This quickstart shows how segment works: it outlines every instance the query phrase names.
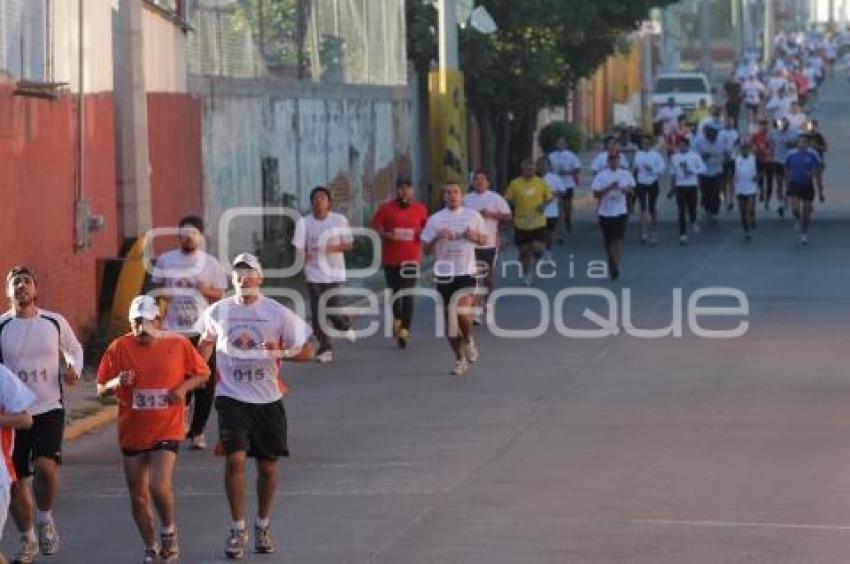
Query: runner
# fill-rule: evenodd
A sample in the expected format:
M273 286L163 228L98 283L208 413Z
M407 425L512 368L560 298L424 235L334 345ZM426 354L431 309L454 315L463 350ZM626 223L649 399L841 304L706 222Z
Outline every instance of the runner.
M116 394L118 401L118 434L133 516L144 545L143 564L176 562L179 555L175 515L175 503L172 484L177 454L184 431L184 415L187 393L206 384L210 374L210 368L188 339L176 333L163 331L163 324L156 301L151 296L138 296L132 300L129 310L131 332L113 340L101 360L97 376L98 396ZM160 546L156 540L156 531L151 498L161 523Z
M21 535L20 548L15 561L25 564L35 561L39 551L45 555L54 555L59 551L60 543L52 512L58 488L58 468L62 461L62 446L65 418L63 403L63 386L72 386L78 382L83 366L83 350L67 321L60 315L37 307L38 285L34 273L25 266L16 266L9 271L6 278L6 291L11 304L11 310L0 316L0 359L36 396L37 400L30 410L33 415L33 426L29 429L16 432L13 458L17 480L11 487L11 513ZM31 487L35 494L37 536L34 528L33 509L33 497Z
M666 137L672 134L676 129L679 117L683 114L683 110L676 103L675 98L671 96L668 99L666 105L660 107L654 119L654 122L659 130L659 133Z
M758 182L759 201L764 202L770 198L771 185L766 182L768 168L772 157L773 151L769 136L770 130L769 121L765 118L760 118L755 130L750 139L750 144L756 158ZM766 197L766 190L768 193Z
M771 191L775 179L776 193L778 205L778 214L780 218L784 217L785 207L785 161L789 150L794 147L798 135L790 129L787 120L780 119L768 135L773 152L766 171L767 195L765 203L765 210L769 209Z
M816 182L818 173L822 167L821 160L816 151L809 147L809 139L801 135L797 140L797 147L789 152L785 161L786 175L789 180L788 195L794 216L797 222L800 235L800 242L803 246L808 244L808 233L815 191L814 185ZM818 183L818 194L820 202L825 202L823 186Z
M544 215L546 219L545 234L545 251L541 260L552 261L552 251L551 251L554 240L558 222L559 211L558 206L558 202L565 190L560 176L552 172L548 158L544 156L539 158L536 163L536 173L546 184L553 195L553 199L547 204L544 210Z
M396 183L396 198L381 205L372 220L372 227L378 234L382 242L382 260L387 288L391 290L393 295L392 307L393 311L393 335L400 349L407 348L410 338L410 332L414 311L414 295L403 295L398 298L398 293L415 287L420 274L421 252L420 234L427 220L428 213L426 207L414 199L414 187L411 180L404 178L399 178Z
M504 197L513 207L513 214L515 233L515 241L523 268L524 283L527 287L532 284L537 262L542 256L545 249L546 233L546 220L543 211L553 198L551 191L544 181L535 175L535 164L530 158L522 162L522 176L512 181L509 185ZM451 190L444 192L444 197L448 200Z
M657 244L657 201L659 193L659 178L666 168L666 164L662 156L653 145L654 139L650 134L643 137L642 149L635 154L634 175L637 179L636 190L636 196L638 200L640 209L641 243Z
M479 279L483 280L487 292L481 300L479 293L476 297L476 305L482 308L482 316L487 312L489 299L495 289L495 272L500 242L499 231L501 225L511 223L512 216L509 204L501 195L491 189L488 174L484 171L478 170L473 177L473 192L466 194L463 203L464 207L477 211L484 220L483 235L485 239L484 243L476 247L475 254L476 261L479 268ZM476 322L481 323L480 317Z
M258 510L255 526L255 552L265 554L275 551L270 531L270 514L277 484L277 459L289 456L286 415L282 399L286 391L286 386L279 374L281 361L307 361L313 359L313 351L308 342L311 330L300 317L279 303L262 295L260 290L263 280L262 268L257 258L245 252L234 259L232 281L237 293L212 305L201 317L203 329L199 350L202 356L209 357L214 348L218 352L216 400L215 405L218 417L220 447L225 457L225 484L232 520L231 530L225 545L225 557L239 560L244 554L248 538L245 528L245 469L247 457L256 458Z
M608 168L596 175L592 183L591 187L597 200L597 212L607 257L610 277L613 281L619 279L623 240L628 216L627 203L627 194L631 193L636 184L631 172L619 168L619 155L611 152L608 163Z
M818 171L817 178L818 185L824 188L824 181L825 159L828 148L826 137L819 131L819 123L817 119L813 119L809 121L805 135L809 140L810 148L814 149L818 154L821 160L821 167Z
M163 254L157 261L151 281L162 288L161 294L167 302L167 312L163 327L168 331L180 333L197 345L199 334L197 324L200 314L208 305L222 299L228 286L227 276L223 268L213 256L205 252L204 223L199 216L186 216L179 221L180 248ZM204 431L211 411L215 384L214 379L210 379L206 384L187 395L187 401L194 399L191 423L187 437L192 449L199 450L208 447ZM210 357L210 372L215 373L215 355Z
M581 162L575 154L567 148L566 139L562 137L557 140L557 150L552 152L549 156L549 161L552 171L560 177L561 184L565 191L560 195L561 211L566 231L572 232L572 207L574 188L580 184L580 178ZM559 237L558 242L563 243L563 238Z
M722 191L724 200L727 204L727 208L730 212L734 207L733 202L734 187L733 186L733 166L734 158L737 153L740 141L740 135L731 116L727 115L725 119L725 124L718 134L718 139L723 147L724 154L723 167L723 184Z
M434 256L434 266L435 286L442 298L448 340L456 359L451 372L455 377L464 375L471 364L477 361L479 354L473 338L473 319L469 312L473 305L476 281L475 247L491 244L486 237L484 220L478 212L462 205L463 197L460 186L450 182L443 187L443 200L445 207L430 217L422 233L425 253ZM533 176L533 163L527 161L522 164L524 173L530 170L526 165L531 164L530 171ZM537 184L533 182L532 187L535 191L539 189ZM542 181L532 176L532 180Z
M738 201L742 226L746 241L752 240L751 230L756 228L755 199L757 190L758 172L756 158L750 151L749 143L742 143L740 147L740 154L734 157L732 172L733 176L734 193Z
M704 129L704 135L696 140L693 146L695 151L699 154L705 165L705 170L699 176L703 208L706 216L711 223L716 223L720 208L720 197L724 176L723 168L725 148L719 138L719 131L715 128L713 123L708 123Z
M742 84L735 76L734 68L727 79L724 83L723 88L725 96L725 109L726 113L732 120L733 127L737 128L740 111L743 98Z
M332 290L342 287L346 279L346 270L344 253L353 249L353 240L348 220L345 216L331 211L331 193L325 186L318 186L311 191L310 196L312 211L297 221L293 238L293 244L297 250L304 253L304 274L310 299L313 331L318 341L318 348L315 358L318 363L330 363L335 359L330 338L323 328L328 321L339 331L343 331L345 339L352 343L357 341L349 316L324 314L327 308L341 307L341 296L333 296L324 300L323 295ZM320 307L323 301L327 303L325 307Z
M616 138L610 136L603 139L603 148L597 154L591 163L590 168L594 175L607 168L607 164L608 156L611 151L615 151L619 152L618 146ZM629 169L629 163L625 155L620 154L620 167L627 170Z
M749 117L751 124L756 121L760 106L763 100L766 90L764 85L757 79L755 75L751 75L742 85L742 89L744 97L744 102L749 112Z
M11 487L16 478L13 465L9 463L13 456L12 452L14 437L16 431L29 429L33 422L32 416L28 411L36 400L35 396L15 375L0 363L0 446L5 464L0 464L0 538L4 528L8 513L10 503ZM0 552L0 564L7 564L8 559Z
M671 199L675 194L678 211L678 219L681 245L686 245L688 241L687 230L687 218L689 217L693 232L696 234L700 232L700 227L697 219L698 185L699 181L698 176L705 171L705 164L698 154L691 149L687 139L679 140L678 152L671 157L670 168L672 179L672 188L668 195Z

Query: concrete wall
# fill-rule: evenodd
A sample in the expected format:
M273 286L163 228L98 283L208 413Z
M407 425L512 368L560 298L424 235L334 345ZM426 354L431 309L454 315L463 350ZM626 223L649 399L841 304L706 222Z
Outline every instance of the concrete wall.
M144 67L146 86L147 92L186 92L188 75L187 62L187 41L186 32L179 26L156 10L145 5L143 21Z
M235 206L263 206L261 161L267 157L278 158L280 191L294 197L303 212L308 210L308 192L316 185L327 185L333 192L336 210L347 215L353 224L362 224L391 192L397 174L413 175L415 179L420 174L418 120L413 88L391 88L348 86L335 87L267 80L218 79L191 77L190 89L202 98L204 189L205 212L210 232L216 233L219 219L225 211ZM243 218L229 234L232 252L254 249L254 240L261 237L261 220Z
M74 228L76 120L75 99L67 96L53 102L12 96L13 83L0 83L0 185L0 199L6 212L0 226L0 272L5 273L12 264L25 263L35 269L40 278L39 302L44 307L62 312L80 332L91 328L95 325L97 307L96 282L96 262L98 258L116 256L118 248L113 132L113 102L110 94L101 94L85 97L85 197L91 201L93 212L106 216L106 230L93 236L93 248L86 252L76 252L73 246Z

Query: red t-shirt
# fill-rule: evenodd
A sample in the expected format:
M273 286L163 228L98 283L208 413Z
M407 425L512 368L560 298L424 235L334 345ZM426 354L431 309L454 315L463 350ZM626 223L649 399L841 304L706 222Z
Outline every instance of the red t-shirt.
M399 266L405 263L414 263L419 264L421 260L421 247L420 234L428 219L428 213L426 208L423 204L413 201L405 208L400 207L396 200L391 200L381 205L372 221L372 228L378 231L391 231L395 236L395 240L382 239L382 265L387 266Z
M125 370L135 372L134 382L128 386L121 386L117 389L119 438L120 448L132 450L146 450L163 441L181 441L185 435L184 422L185 402L169 405L165 400L165 394L190 377L210 374L206 363L187 339L177 334L172 334L156 339L149 345L143 345L131 334L126 334L112 342L101 360L97 376L97 383L105 384Z

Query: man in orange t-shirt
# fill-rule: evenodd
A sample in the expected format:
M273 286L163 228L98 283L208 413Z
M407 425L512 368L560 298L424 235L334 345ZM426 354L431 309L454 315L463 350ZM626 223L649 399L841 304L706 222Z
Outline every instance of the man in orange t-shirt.
M132 331L112 342L101 360L97 375L98 393L104 395L114 392L118 400L119 443L124 457L124 468L129 486L133 515L145 545L144 562L176 562L179 553L175 527L172 477L180 442L184 436L185 397L187 392L206 384L210 374L207 364L184 336L162 331L161 313L151 296L138 296L131 303L129 315ZM149 501L152 495L162 524L161 547L157 546L154 520Z

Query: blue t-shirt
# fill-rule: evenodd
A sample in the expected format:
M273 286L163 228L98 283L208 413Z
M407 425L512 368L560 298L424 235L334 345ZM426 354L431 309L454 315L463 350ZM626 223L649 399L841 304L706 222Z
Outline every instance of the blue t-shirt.
M789 152L785 160L785 165L789 170L790 182L796 184L807 184L811 182L814 174L821 166L821 161L817 153L811 149L807 149L805 152L795 149Z

